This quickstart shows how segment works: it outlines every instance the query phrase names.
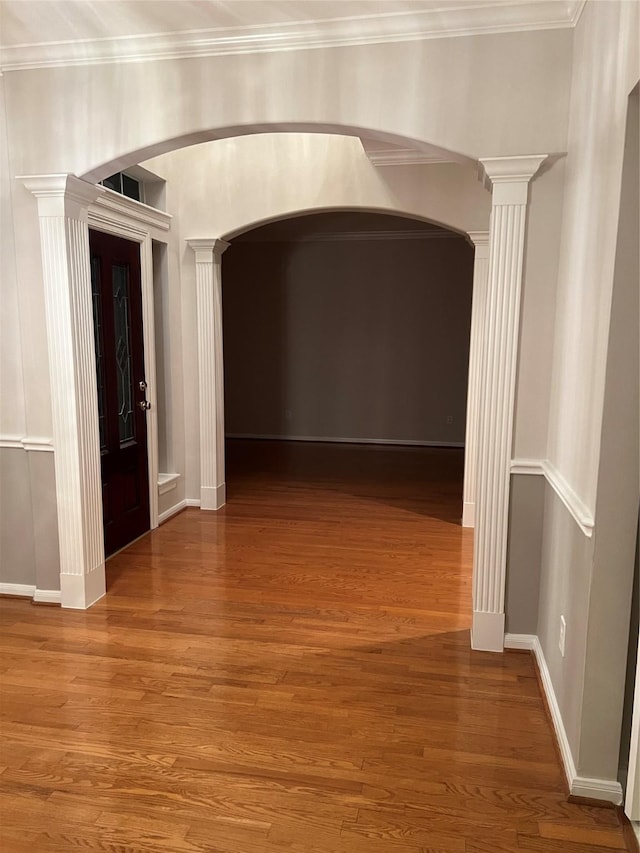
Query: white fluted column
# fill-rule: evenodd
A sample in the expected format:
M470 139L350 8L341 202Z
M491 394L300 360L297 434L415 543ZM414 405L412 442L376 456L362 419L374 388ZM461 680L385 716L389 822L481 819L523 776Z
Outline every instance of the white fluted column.
M216 510L222 507L226 500L225 469L224 393L223 380L222 282L221 277L221 256L230 244L220 239L188 239L188 243L195 253L198 339L199 410L200 438L200 509Z
M477 448L479 425L479 407L482 401L481 390L481 376L489 251L489 232L469 232L468 237L475 247L470 341L465 447L465 466L464 470L462 526L473 528L475 523Z
M63 607L86 608L105 594L105 583L102 502L95 355L92 308L88 230L88 206L101 193L101 189L69 175L23 176L22 182L37 197L40 232L48 345L61 579L61 602Z
M481 174L486 186L492 190L492 207L489 244L489 261L483 343L480 416L477 464L472 645L475 650L502 651L504 644L504 609L510 476L520 300L529 183L547 156L489 158L481 160Z

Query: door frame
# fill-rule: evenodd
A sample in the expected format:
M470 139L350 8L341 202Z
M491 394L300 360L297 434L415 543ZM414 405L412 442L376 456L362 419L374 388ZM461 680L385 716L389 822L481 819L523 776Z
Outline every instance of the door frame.
M140 254L143 336L145 379L147 383L146 398L151 405L146 418L149 491L150 530L158 527L158 478L159 470L158 437L157 386L156 365L152 241L168 243L167 233L171 225L171 215L121 195L106 188L88 208L88 225L90 229L110 234L139 244Z

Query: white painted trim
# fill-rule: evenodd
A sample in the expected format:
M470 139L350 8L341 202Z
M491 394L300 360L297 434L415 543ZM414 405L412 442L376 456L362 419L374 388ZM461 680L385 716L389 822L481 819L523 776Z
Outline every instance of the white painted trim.
M564 772L568 783L571 795L610 802L616 805L622 804L622 788L617 780L608 780L578 776L573 756L550 674L539 639L536 635L507 633L504 638L504 649L527 649L532 651L536 661L542 685L551 716L562 760Z
M505 649L534 651L534 644L537 639L536 635L528 634L522 634L506 633L504 639L504 647Z
M34 585L10 583L0 582L0 595L33 598L36 589Z
M387 166L416 165L434 165L455 162L454 160L431 156L420 151L408 148L382 149L369 148L365 148L369 161L376 167Z
M151 229L158 229L165 232L170 230L172 218L171 214L130 198L101 185L102 192L91 206L89 211L90 223L92 218L104 216L106 221L122 223L125 218L138 225L142 233L146 233Z
M568 510L580 528L584 535L590 538L593 534L595 519L593 513L579 497L563 476L548 459L513 459L510 468L512 474L539 475L544 475L547 481Z
M217 511L223 507L226 501L226 484L224 483L217 486L211 487L201 486L201 491L200 508L203 510L213 510Z
M544 476L543 460L535 459L517 458L519 459L512 459L510 468L511 474L538 475Z
M474 260L468 377L465 440L465 451L463 489L463 511L462 526L474 528L475 524L475 506L477 486L478 450L480 418L480 413L483 397L483 363L488 271L489 263L489 232L469 232L467 237L474 247Z
M621 805L623 798L623 792L620 783L616 780L610 780L587 777L576 776L571 785L571 793L573 796L609 802L615 805Z
M99 188L65 173L18 177L36 198L39 223L49 361L57 510L58 540L60 559L61 602L64 607L87 608L105 593L105 579L94 335L92 321L88 219L88 208L101 192Z
M18 436L5 435L7 436L0 436L0 448L9 448L35 452L53 452L54 450L52 437L26 436L22 437Z
M336 443L369 444L411 446L464 448L464 443L458 442L422 441L416 440L349 437L288 435L229 433L225 438L234 439L273 440L303 442Z
M184 502L187 507L194 507L199 508L201 504L200 503L200 499L195 499L187 498Z
M30 598L35 602L40 603L50 603L61 604L61 590L40 590L33 585L25 584L0 583L0 595L12 596Z
M543 460L544 473L547 480L573 517L585 536L592 537L595 524L595 518L589 509L579 497L564 477L549 460Z
M68 66L150 61L211 56L413 41L427 39L574 27L581 11L583 0L551 3L540 0L510 4L486 2L482 3L468 1L454 4L441 3L427 9L340 17L331 19L310 19L275 23L201 29L118 37L94 38L5 46L0 49L0 67L6 71Z
M637 657L631 730L627 779L626 783L625 812L632 823L640 820L640 643L639 641Z
M157 482L158 492L159 495L163 495L177 488L177 483L181 475L177 473L159 473Z
M61 590L41 590L36 588L33 598L34 602L38 603L61 604Z
M504 635L505 616L504 612L483 612L474 610L472 618L471 641L472 649L493 652L502 652L504 648Z
M186 241L193 251L195 258L199 408L198 417L200 453L200 504L202 510L217 510L224 504L226 494L225 479L224 380L223 357L222 296L221 257L230 244L219 238L197 238Z
M159 514L159 525L166 521L170 518L177 514L188 506L187 502L186 500L182 500L171 507L167 510Z
M504 632L499 632L500 618L504 621L511 458L513 433L520 305L527 218L528 188L546 155L537 155L479 159L481 176L492 195L487 282L482 335L480 382L481 390L478 411L476 481L473 499L476 505L473 575L473 594L474 628L472 634L473 648L491 651L502 650ZM481 637L486 637L487 645L481 646Z

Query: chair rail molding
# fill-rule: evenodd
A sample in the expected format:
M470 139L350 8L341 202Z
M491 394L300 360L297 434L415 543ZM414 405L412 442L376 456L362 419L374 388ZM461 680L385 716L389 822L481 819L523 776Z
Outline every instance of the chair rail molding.
M476 479L478 431L479 423L479 407L481 403L480 384L482 361L483 336L486 307L486 296L489 260L489 232L469 232L468 239L475 246L473 284L473 292L471 322L465 448L462 526L471 528L475 527Z
M504 613L508 516L519 313L529 184L547 155L537 155L480 159L480 177L493 194L489 236L489 254L483 338L480 398L484 401L479 414L474 549L472 648L498 652L504 649Z
M97 406L87 406L85 401L97 399L89 255L88 207L101 194L101 189L71 175L57 174L18 177L36 198L40 232L51 393L54 456L61 577L61 603L66 608L86 608L105 594L105 580Z
M226 503L224 443L225 439L224 421L222 301L221 257L230 244L219 238L204 239L187 239L188 245L193 249L195 256L197 320L200 445L200 507L204 510L218 510Z

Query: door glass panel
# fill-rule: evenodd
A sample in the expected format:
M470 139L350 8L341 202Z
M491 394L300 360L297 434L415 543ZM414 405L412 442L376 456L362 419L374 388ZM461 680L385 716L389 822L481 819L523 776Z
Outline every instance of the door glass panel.
M102 309L100 297L100 258L93 256L91 260L91 278L95 349L99 427L100 450L106 450L106 424L105 415L106 411L105 398L103 326L102 321Z
M129 265L120 264L112 264L112 280L114 304L114 322L117 377L119 436L121 445L134 439L133 395L130 333Z

